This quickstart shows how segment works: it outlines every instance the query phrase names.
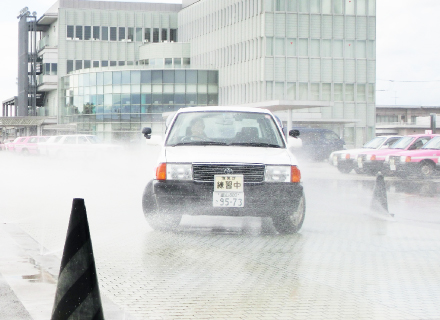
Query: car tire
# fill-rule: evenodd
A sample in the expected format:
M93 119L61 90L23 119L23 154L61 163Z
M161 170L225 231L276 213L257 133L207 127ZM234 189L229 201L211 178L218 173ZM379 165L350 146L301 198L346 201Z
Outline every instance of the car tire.
M422 177L423 178L430 178L433 176L435 169L435 164L431 162L427 161L423 161L420 165L420 174Z
M30 153L28 149L23 149L21 152L22 155L27 157L28 155L29 157Z
M156 200L156 197L153 192L153 185L150 181L145 188L142 199L142 206L145 218L152 229L160 231L174 231L179 225L182 218L182 214L174 213L176 214L168 214L161 212Z
M278 215L272 217L273 224L278 233L283 234L290 234L297 233L301 228L305 218L306 202L304 194L302 194L298 204L297 208L291 212L286 213Z
M346 174L350 173L351 172L353 168L351 166L347 166L339 165L337 167L339 171L340 172Z

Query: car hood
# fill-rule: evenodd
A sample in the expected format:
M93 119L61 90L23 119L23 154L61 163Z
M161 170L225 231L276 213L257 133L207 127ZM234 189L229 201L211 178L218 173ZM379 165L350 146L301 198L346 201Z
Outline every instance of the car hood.
M164 154L166 162L205 163L253 163L276 164L285 165L296 164L296 162L287 149L279 148L244 147L236 146L188 146L182 147L179 146L175 147L165 147Z
M440 158L440 150L428 149L421 149L417 150L411 150L403 151L396 153L390 154L392 157L392 155L407 156L439 156Z

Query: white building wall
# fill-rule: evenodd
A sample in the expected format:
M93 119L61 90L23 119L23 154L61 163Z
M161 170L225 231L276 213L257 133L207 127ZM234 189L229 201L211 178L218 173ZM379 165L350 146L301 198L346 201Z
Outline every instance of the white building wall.
M190 1L179 14L179 26L180 40L191 43L192 47L191 57L193 66L216 68L220 70L220 105L239 104L269 100L311 100L334 101L334 108L311 109L301 113L320 113L322 118L360 119L359 123L347 126L345 139L353 144L360 145L373 135L375 122L375 82L376 0L228 0L224 1L210 0L201 0L193 3Z

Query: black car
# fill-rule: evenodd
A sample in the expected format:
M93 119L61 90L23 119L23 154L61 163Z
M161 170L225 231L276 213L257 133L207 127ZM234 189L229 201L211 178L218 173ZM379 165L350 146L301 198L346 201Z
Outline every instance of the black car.
M329 158L330 154L335 151L342 150L344 149L345 142L333 131L328 129L316 128L295 127L290 129L299 130L299 136L302 141L302 147L294 152L298 155L309 158L316 161L322 161Z

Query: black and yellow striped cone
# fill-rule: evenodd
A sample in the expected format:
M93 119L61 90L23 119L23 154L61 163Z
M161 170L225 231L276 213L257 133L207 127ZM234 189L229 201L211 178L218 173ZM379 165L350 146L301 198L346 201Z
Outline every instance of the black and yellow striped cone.
M53 310L51 320L73 319L84 320L93 319L95 320L104 319L98 283L91 240L84 199L73 199L72 208L61 264Z

